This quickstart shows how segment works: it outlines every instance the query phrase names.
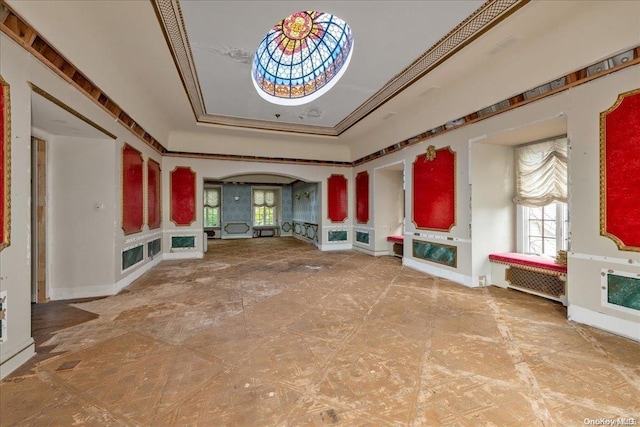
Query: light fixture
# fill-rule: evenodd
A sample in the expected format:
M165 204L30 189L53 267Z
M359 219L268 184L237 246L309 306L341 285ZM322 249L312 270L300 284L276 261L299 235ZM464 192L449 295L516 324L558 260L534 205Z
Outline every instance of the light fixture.
M298 200L299 200L301 196L299 195L301 194L295 194L295 198Z
M241 196L236 195L232 198L236 201L239 201L240 197Z
M292 106L305 104L318 98L332 88L346 71L353 52L353 39L349 25L341 19L328 13L315 11L301 11L293 14L276 24L260 43L254 56L251 77L258 94L264 99L275 104Z
M305 191L307 192L304 192L304 196L307 198L311 197L310 196L310 192L309 191Z

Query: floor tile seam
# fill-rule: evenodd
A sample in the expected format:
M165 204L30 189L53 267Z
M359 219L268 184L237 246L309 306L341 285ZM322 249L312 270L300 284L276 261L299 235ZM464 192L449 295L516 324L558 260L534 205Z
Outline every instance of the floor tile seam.
M164 397L171 378L171 373L165 377L161 393L159 394L158 399L155 403L152 413L149 417L153 420L160 416L170 412L168 408L173 408L178 407L188 400L203 388L203 385L208 382L212 381L217 377L222 375L222 371L212 375L211 375L202 382L199 387L191 388L186 397L166 408L159 408L158 405ZM179 350L174 352L168 365L171 367L171 372L176 365L175 363L178 359L179 356L183 356L182 352ZM200 357L197 353L184 347L181 347L182 350L191 352L197 356ZM206 358L201 359L211 362L210 360Z
M86 410L86 405L90 406L106 413L113 419L126 426L133 425L139 425L141 424L122 413L116 408L111 408L103 402L93 397L87 392L83 392L71 385L54 373L50 372L37 372L38 379L56 391L62 393L65 397L65 401L78 403L82 408ZM50 407L52 409L57 409L60 405L56 404Z
M436 371L449 376L448 380L434 384L431 388L437 387L461 379L467 379L472 380L477 379L483 382L479 386L489 383L492 385L498 386L503 389L517 391L522 388L521 384L512 381L486 376L481 373L457 370L453 371L439 364ZM497 367L490 371L485 371L484 373L492 372L501 369L501 367Z
M55 338L59 338L57 333L53 335L53 336L43 343L38 345L38 348L43 347L54 347L49 353L54 353L57 348L67 343L67 341L70 341L76 342L78 337L74 333L72 341L71 339L60 338L60 342L57 343L47 344L50 341ZM90 348L100 343L115 337L110 336L101 341L96 341L95 343L82 348ZM84 331L79 334L82 335L81 339L87 338L84 335L87 333ZM108 329L117 331L119 328L109 327ZM90 332L95 332L94 330ZM103 332L102 330L98 332Z
M631 367L627 367L625 363L617 359L608 352L607 352L605 347L593 335L589 334L588 330L584 327L576 324L574 327L577 333L581 336L593 347L595 351L604 356L618 373L633 387L639 392L638 394L640 397L640 375L636 374Z
M505 321L515 321L516 324L513 326L518 326L517 323L525 323L528 325L532 325L546 326L558 328L562 329L566 331L574 331L575 333L575 328L570 325L566 319L561 319L567 324L558 324L557 322L540 320L521 317L513 314L507 311L507 312L501 315Z
M518 342L513 340L512 334L508 326L503 321L499 306L495 302L494 298L486 288L482 289L488 306L496 321L499 330L503 338L507 353L511 358L517 373L518 378L528 392L525 398L529 403L535 416L545 425L552 425L556 423L551 414L547 406L544 395L541 390L536 377L524 357L519 347Z
M544 389L545 394L549 396L549 400L554 400L563 402L572 406L579 406L585 408L594 409L601 412L607 412L610 414L621 414L626 417L636 418L636 421L640 421L640 410L631 410L614 405L604 404L589 398L582 398L575 395L570 395L547 388Z
M327 375L329 371L331 363L339 353L343 351L352 338L366 320L367 314L370 313L374 305L381 300L386 294L393 283L393 279L384 290L380 294L372 306L363 317L359 324L346 334L326 360L323 368L319 370L318 374L310 379L311 385L308 387L317 389L321 383L327 379ZM301 395L298 399L301 399L306 396L306 393Z
M156 355L160 355L174 351L179 345L160 339L150 334L140 330L134 329L122 328L127 331L119 336L111 337L101 342L85 348L79 349L66 353L66 356L79 353L94 347L98 344L103 344L107 341L119 339L128 333L141 335L145 338L161 344L159 349L155 349L149 353L141 354L136 354L135 360L146 357L150 354ZM87 369L81 367L82 363L73 370L82 369Z
M159 418L166 416L173 411L178 409L195 396L196 396L214 382L216 381L224 375L228 374L236 369L236 367L225 364L227 368L211 376L190 390L186 397L175 402L165 408L160 408L154 407L154 411L151 420L155 421ZM157 402L155 406L162 400L163 392Z
M11 425L15 426L32 425L30 422L55 410L59 407L75 401L75 397L70 393L63 392L63 397L59 400L46 400L44 406L41 407L37 413L32 413L21 419L16 423ZM41 378L34 374L39 382L43 383L52 389L54 393L57 389L53 386L47 383L43 382ZM0 416L0 425L4 425L3 419ZM0 384L6 384L6 378Z
M486 336L476 334L458 333L443 332L438 334L438 337L450 336L455 337L461 337L467 340L471 340L471 342L477 342L475 341L493 344L501 344L504 342L502 338L498 337L494 338Z
M432 289L433 285L429 285L428 287L422 286L416 286L404 284L394 284L394 287L401 288L405 288L413 290L415 290L426 293L432 291Z
M103 340L96 341L85 347L79 348L72 350L61 351L60 353L39 362L33 367L34 371L42 369L49 370L45 368L57 360L83 351L88 350L107 341L118 338L127 333L126 331L121 334L116 336L112 336L108 337ZM49 353L50 355L53 351Z
M434 311L430 311L429 315L430 319L429 323L430 327L424 345L421 359L419 376L416 385L417 396L413 406L411 415L409 421L412 426L421 426L426 425L427 421L425 411L428 398L428 389L427 385L429 378L428 372L431 365L431 352L433 344L433 339L436 316ZM437 304L440 288L438 281L436 279L432 285L431 295L432 303Z

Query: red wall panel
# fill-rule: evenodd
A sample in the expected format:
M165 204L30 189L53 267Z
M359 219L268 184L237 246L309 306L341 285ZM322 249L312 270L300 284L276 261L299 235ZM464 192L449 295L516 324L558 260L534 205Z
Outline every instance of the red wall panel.
M442 231L449 231L456 223L456 193L455 189L456 179L456 155L449 146L438 150L433 150L436 157L429 161L427 154L418 156L413 164L413 221L417 228Z
M356 219L358 223L367 223L369 219L369 176L368 172L364 171L356 174Z
M622 94L611 108L601 114L601 234L613 239L621 250L640 251L640 88L636 90Z
M125 235L142 231L144 219L144 211L143 168L143 158L141 153L130 145L125 144L122 150L122 228Z
M331 175L328 179L328 218L333 222L342 222L347 218L348 206L347 183L347 179L342 175Z
M187 226L194 222L196 218L196 174L188 167L177 167L170 173L170 211L171 221L180 226Z
M160 165L155 161L149 158L147 165L147 222L150 230L151 229L159 228L161 224L161 172Z

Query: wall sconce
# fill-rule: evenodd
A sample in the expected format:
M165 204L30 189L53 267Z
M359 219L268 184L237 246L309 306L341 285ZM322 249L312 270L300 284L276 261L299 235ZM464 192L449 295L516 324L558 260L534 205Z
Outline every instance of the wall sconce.
M310 192L306 191L308 192L304 192L304 196L307 198L309 198L310 194Z
M239 201L240 197L240 196L237 195L232 198L236 201Z
M299 200L301 196L299 195L301 194L295 194L295 198L298 200Z

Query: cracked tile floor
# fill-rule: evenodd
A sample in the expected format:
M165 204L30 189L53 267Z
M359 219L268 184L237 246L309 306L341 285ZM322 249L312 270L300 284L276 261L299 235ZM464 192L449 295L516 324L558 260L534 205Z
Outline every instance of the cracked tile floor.
M211 241L204 260L164 261L118 295L72 305L87 315L80 323L50 332L44 346L53 350L46 358L26 366L0 384L0 426L81 425L150 426L429 426L433 425L478 426L580 426L587 419L631 419L640 425L640 343L566 320L566 309L560 304L523 293L492 286L472 289L404 267L397 257L376 258L353 251L324 252L292 238Z

